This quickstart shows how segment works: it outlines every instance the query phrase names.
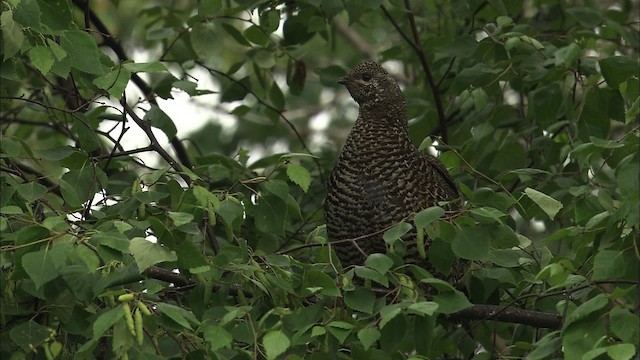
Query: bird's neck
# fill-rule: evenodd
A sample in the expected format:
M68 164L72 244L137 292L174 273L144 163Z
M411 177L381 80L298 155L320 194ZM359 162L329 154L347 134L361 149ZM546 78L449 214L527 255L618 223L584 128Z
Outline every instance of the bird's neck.
M378 104L375 106L361 106L359 112L359 116L355 127L362 126L368 128L367 131L371 131L375 128L382 132L392 130L395 132L402 129L404 133L406 133L408 124L406 114L406 106L403 100L402 102L382 103ZM369 123L374 126L366 125Z

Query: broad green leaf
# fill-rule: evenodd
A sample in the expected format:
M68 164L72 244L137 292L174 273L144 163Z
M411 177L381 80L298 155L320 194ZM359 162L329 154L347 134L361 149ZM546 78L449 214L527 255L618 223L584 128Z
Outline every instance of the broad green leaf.
M158 263L169 261L177 261L177 256L175 251L171 251L159 244L153 243L141 237L135 237L130 241L129 249L135 260L140 273L144 272L149 267Z
M52 251L49 249L43 249L36 252L31 252L24 255L21 260L22 266L32 280L34 281L36 288L39 288L46 283L58 277L59 273L55 262L52 256Z
M335 281L328 275L324 273L317 270L309 270L305 272L303 280L303 288L310 289L319 288L321 294L334 297L340 296L340 292L336 285Z
M243 34L246 39L255 44L264 46L269 43L269 38L267 34L265 34L263 29L255 25L253 25L244 30ZM258 65L264 67L270 67L274 65L268 66L264 66ZM275 64L275 60L273 58L273 64Z
M198 248L190 239L184 239L179 242L175 248L175 250L178 260L177 258L178 267L181 269L186 269L190 271L201 268L208 267L208 263L202 253L202 249Z
M353 329L354 325L343 321L331 321L327 326L328 331L342 344L350 334L352 329Z
M435 313L439 306L437 303L430 301L424 301L415 303L409 305L408 309L410 313L426 316L431 316Z
M527 187L524 191L527 196L532 200L548 215L551 220L553 220L558 212L563 208L563 204L557 200L543 193L531 188Z
M614 334L625 342L632 342L637 339L640 331L640 319L637 315L632 313L629 309L623 309L619 307L615 307L609 314L610 318L611 329Z
M469 260L483 260L487 259L489 255L490 243L489 235L486 230L478 227L463 227L456 229L455 237L452 240L451 246L455 255L461 258Z
M233 339L231 334L223 327L215 324L207 324L203 332L203 336L205 341L209 342L212 351L214 352L220 349L225 348L229 348L231 344Z
M277 330L275 331L271 331L265 334L262 340L262 344L264 348L266 353L267 359L274 359L285 352L289 347L291 343L290 340L282 331Z
M365 266L375 270L379 273L383 275L393 266L393 260L386 255L377 253L369 255L365 261Z
M611 345L606 348L606 353L614 360L628 360L633 358L636 353L636 347L632 344L614 344L616 345Z
M286 182L278 179L273 180L268 180L264 185L265 189L272 194L275 195L282 200L286 202L288 199L289 191L289 187Z
M32 351L33 344L41 344L45 342L47 338L55 334L55 330L41 325L32 320L28 320L12 328L9 332L9 336L12 341L23 349L25 353L33 352Z
M132 194L134 198L142 203L148 204L159 201L160 200L170 195L167 193L155 191L144 191L142 192L136 192Z
M393 304L383 307L380 311L380 318L379 329L383 329L387 323L397 316L402 312L402 309L401 304Z
M160 62L154 61L155 62L142 63L126 62L121 65L130 72L164 72L168 71L166 66Z
M129 240L127 237L116 231L111 231L107 232L100 232L95 234L91 236L91 240L101 245L106 246L119 251L122 253L125 253L129 251Z
M305 193L307 192L311 183L311 177L307 169L299 165L293 164L289 164L286 171L288 176L291 181L300 186Z
M204 16L214 16L219 14L219 12L222 8L222 0L203 0L198 2L198 14Z
M552 355L558 352L562 345L562 339L559 335L559 331L555 331L545 336L540 340L534 344L535 348L532 352L528 354L527 359L536 360L548 359Z
M151 105L150 109L145 113L143 120L150 121L151 125L152 126L159 129L163 131L168 138L170 140L174 138L177 132L177 130L173 121L169 116L156 105Z
M189 311L181 307L170 304L164 303L157 303L157 308L159 312L165 315L183 327L192 330L191 323L198 324L198 322L194 315Z
M592 280L621 279L625 274L628 266L634 266L631 264L627 264L626 259L622 250L600 250L595 255L594 259Z
M567 318L564 324L564 328L566 328L573 323L581 320L585 318L593 313L602 309L608 304L609 300L605 294L600 294L585 302L576 308Z
M213 22L197 23L192 29L190 33L191 46L200 59L206 61L218 55L217 44L221 43L220 35ZM224 24L224 26L229 24Z
M89 348L103 336L106 331L122 318L124 314L123 306L121 303L119 306L112 308L101 313L96 319L93 323L92 328L92 339L88 342L84 344L77 352L82 352L84 350Z
M438 206L435 206L422 210L415 215L414 220L416 227L423 228L430 224L437 219L445 215L445 210Z
M275 55L270 51L263 49L258 49L253 56L253 61L260 67L264 69L270 69L276 65L276 59Z
M128 83L131 77L131 72L123 67L117 67L117 68L95 79L93 82L95 85L104 90L110 95L117 99L121 98Z
M412 229L412 225L405 222L401 221L385 232L383 236L385 243L391 244L395 241L399 239L408 232Z
M85 166L80 169L74 169L69 171L62 176L61 187L63 197L68 204L73 207L79 207L87 201L93 198L96 193L107 186L107 176L99 167Z
M24 41L24 35L20 25L15 22L13 18L13 14L12 10L6 10L0 15L0 19L4 46L4 56L3 60L6 60L14 56L20 49Z
M358 331L357 335L365 350L366 350L377 341L379 340L381 335L380 331L376 328L372 327L368 327Z
M172 220L175 226L177 227L182 225L187 224L192 222L194 218L193 214L182 212L174 212L170 211L166 213Z
M617 89L621 83L634 76L638 78L638 68L639 64L638 61L626 56L610 56L599 60L600 69L605 80L610 87Z
M21 184L15 187L16 189L23 198L29 202L32 202L44 196L47 192L47 188L44 186L36 182L28 182L30 183Z
M28 55L32 63L43 75L47 75L53 65L54 61L51 51L47 46L41 45L37 45L29 50Z
M78 30L68 30L63 32L60 38L60 44L69 56L71 62L71 66L85 73L100 75L104 73L104 69L100 59L100 51L98 48L96 41L91 35L84 31Z
M360 287L356 287L353 291L344 291L344 299L345 303L348 307L358 311L370 314L372 313L376 298L374 293L369 289L364 288Z
M473 306L462 292L456 290L438 294L434 297L433 301L439 305L436 312L443 314L450 314L467 308Z

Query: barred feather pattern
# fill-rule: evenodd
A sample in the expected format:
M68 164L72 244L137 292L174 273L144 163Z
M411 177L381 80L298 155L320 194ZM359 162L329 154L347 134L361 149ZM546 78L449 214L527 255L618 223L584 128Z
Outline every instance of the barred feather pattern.
M371 253L386 253L386 246L382 238L384 231L395 224L428 207L437 205L441 201L449 201L458 197L458 191L446 169L437 158L418 150L408 136L405 99L395 80L379 65L373 62L364 62L338 82L345 85L360 107L359 116L344 145L335 167L331 173L328 181L327 196L324 207L328 236L343 266L360 265ZM433 267L418 254L415 230L403 237L407 250L405 262L420 265L433 273ZM425 247L428 251L430 240L425 236ZM453 210L454 205L449 205L444 209Z

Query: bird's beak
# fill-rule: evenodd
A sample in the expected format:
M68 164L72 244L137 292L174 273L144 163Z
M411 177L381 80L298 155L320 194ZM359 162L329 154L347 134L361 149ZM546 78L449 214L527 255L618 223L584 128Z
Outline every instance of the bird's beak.
M344 77L339 78L336 82L342 85L346 85L348 82L348 80L345 75Z

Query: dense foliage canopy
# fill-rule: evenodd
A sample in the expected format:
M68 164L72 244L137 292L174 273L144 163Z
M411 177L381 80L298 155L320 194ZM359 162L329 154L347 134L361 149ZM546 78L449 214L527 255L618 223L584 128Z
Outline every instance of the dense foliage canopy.
M1 307L0 357L8 359L96 358L193 359L366 359L503 358L632 359L638 352L639 275L639 23L637 1L517 0L343 0L182 0L174 1L4 0L1 9L0 157ZM427 209L386 231L387 254L372 254L362 266L343 269L327 243L322 210L326 177L357 113L356 105L336 80L365 58L380 62L397 78L407 96L411 135L415 144L438 155L457 182L466 203L458 216L445 216L440 206ZM445 274L456 257L467 261L464 289L458 289L420 269L404 265L394 251L411 226L434 240L425 256Z

